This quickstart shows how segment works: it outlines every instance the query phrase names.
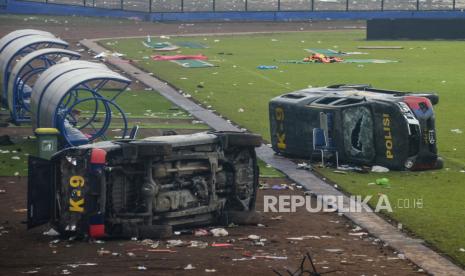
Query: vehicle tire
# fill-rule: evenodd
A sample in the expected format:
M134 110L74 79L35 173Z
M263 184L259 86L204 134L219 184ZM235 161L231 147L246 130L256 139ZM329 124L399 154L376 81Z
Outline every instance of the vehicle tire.
M152 225L150 226L142 226L138 228L138 237L141 238L159 239L160 238L168 238L172 236L172 226L170 225Z
M253 146L257 147L261 145L262 141L262 137L260 135L247 133L231 132L219 132L218 135L221 136L225 137L227 142L227 146Z
M434 167L434 169L442 169L444 165L444 160L440 157L438 157Z
M228 225L232 223L239 225L254 225L258 224L262 221L262 217L259 212L253 211L228 211L224 213L225 224Z

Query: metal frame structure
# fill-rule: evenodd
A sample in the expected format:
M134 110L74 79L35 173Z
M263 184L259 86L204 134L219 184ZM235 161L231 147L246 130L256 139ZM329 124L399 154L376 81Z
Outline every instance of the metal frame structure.
M105 64L79 60L82 56L76 52L67 50L68 43L56 37L51 33L37 30L26 29L12 32L0 39L0 60L1 104L9 109L12 121L17 124L31 121L33 129L50 127L58 129L60 133L65 146L75 146L88 143L105 136L113 119L119 114L122 121L122 138L126 138L128 127L126 115L119 105L114 101L128 87L131 81L125 77L111 70ZM81 117L81 111L86 114Z
M3 50L0 55L0 82L2 82L3 89L2 94L2 105L7 107L8 101L8 92L9 79L12 69L18 58L26 55L31 52L44 48L59 47L66 48L68 47L68 43L60 39L54 37L39 35L28 35L16 39L7 45Z
M101 137L105 138L105 134L110 126L111 121L114 116L112 107L120 114L123 122L122 133L122 137L126 136L128 127L127 119L123 110L116 104L115 99L125 90L131 81L117 73L114 72L105 67L89 64L81 64L82 68L77 68L65 63L62 66L68 66L69 70L63 73L63 68L57 69L58 65L50 68L52 73L44 72L45 77L38 80L33 92L33 97L31 103L32 110L36 110L35 119L35 127L50 127L57 128L68 145L73 146L87 143ZM94 104L93 110L83 122L74 113L79 104ZM106 97L101 91L110 85L115 92L112 97ZM102 125L97 127L94 124L97 118L98 114L103 112L104 116L102 120ZM91 132L86 134L82 132L86 128L91 128ZM119 88L114 88L119 85Z
M46 36L55 37L54 35L48 32L39 30L29 29L21 29L23 30L19 30L11 32L0 39L0 54L1 54L5 47L9 45L10 43L19 38L32 35L39 35Z
M32 92L32 87L34 86L37 76L58 62L62 61L62 58L66 58L70 60L80 59L81 55L79 53L64 49L54 48L44 48L30 53L23 57L13 68L10 74L8 88L8 104L10 111L11 117L14 123L18 124L31 121L30 110L30 100Z

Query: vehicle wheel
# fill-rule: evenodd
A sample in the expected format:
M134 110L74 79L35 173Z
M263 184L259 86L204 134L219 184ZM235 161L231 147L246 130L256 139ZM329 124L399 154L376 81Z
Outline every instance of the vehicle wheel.
M223 223L227 225L231 223L232 223L240 225L254 225L258 224L262 221L262 217L258 212L254 211L226 211L224 215L225 223Z
M444 165L444 160L440 157L438 157L434 167L434 169L442 169Z
M228 147L229 146L260 146L262 142L262 138L260 135L247 133L231 132L219 132L218 135L220 136L224 136L226 139Z
M162 238L167 238L172 236L172 226L170 225L152 225L150 226L143 226L139 227L138 232L138 237L141 238L150 238L152 239L157 238L155 239Z

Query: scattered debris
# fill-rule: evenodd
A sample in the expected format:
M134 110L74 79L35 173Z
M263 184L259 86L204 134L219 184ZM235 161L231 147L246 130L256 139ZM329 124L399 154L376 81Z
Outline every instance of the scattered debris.
M167 245L166 243L167 248L174 247L180 247L185 245L185 243L181 240L168 240L166 241Z
M390 182L388 178L378 178L380 179L376 179L375 183L377 184L375 185L385 186L389 186Z
M267 70L278 69L278 66L272 65L261 65L257 66L257 69L263 70Z
M198 237L203 236L207 236L209 235L209 231L205 229L197 229L195 230L194 231L194 236Z
M111 251L103 249L102 247L101 249L97 250L98 255L101 256L106 255L110 255L111 253Z
M76 268L80 266L97 266L97 263L79 263L75 264L68 264L68 266L72 268Z
M202 249L208 247L208 242L198 241L190 241L190 243L189 247L201 248Z
M43 232L43 235L50 236L58 236L61 234L54 229L52 228L47 231Z
M384 173L390 172L389 171L389 169L385 167L376 165L372 167L371 172Z
M332 253L339 253L345 251L342 249L325 249L325 251Z
M228 234L229 234L227 230L223 228L214 228L216 229L211 229L210 231L214 237L219 237L228 236Z
M260 236L256 235L252 235L254 234L250 235L249 234L248 239L253 241L260 240Z
M147 269L145 266L141 265L137 267L137 270L142 271L148 270Z
M141 241L141 244L146 246L150 246L152 248L157 248L159 246L160 242L158 241L154 241L150 239L145 239Z
M23 208L19 209L13 209L13 212L18 213L26 213L27 211L27 209Z
M307 236L293 237L289 237L285 239L290 240L296 240L301 241L307 239L320 239L320 237L319 236L311 235L305 235Z
M184 266L184 270L190 270L197 269L193 266L192 265L192 264L188 264L185 268Z
M0 194L5 194L6 192L6 190L2 189L0 189Z
M216 272L216 269L205 269L205 272L209 273L213 273Z
M211 246L214 247L233 247L234 245L230 243L212 243Z
M457 134L461 134L464 132L462 130L458 129L451 129L450 131Z

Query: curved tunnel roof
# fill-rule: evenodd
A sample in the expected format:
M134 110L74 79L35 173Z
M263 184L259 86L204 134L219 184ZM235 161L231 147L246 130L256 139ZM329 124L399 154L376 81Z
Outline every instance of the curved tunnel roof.
M38 113L38 108L47 89L53 82L61 76L71 71L80 70L88 68L97 68L109 70L103 63L98 63L80 60L74 60L63 63L54 65L43 72L34 85L31 97L31 109L32 113L37 115L32 116L33 126L35 129L37 122L35 117L40 116Z
M13 100L15 91L14 90L15 84L21 76L19 76L22 72L25 67L31 64L34 60L50 55L58 55L65 56L73 58L79 58L82 56L78 53L73 51L57 48L44 48L32 52L21 58L21 60L16 63L12 70L10 74L7 95L8 105L11 109L13 106ZM54 64L44 67L41 71L45 70L48 67L52 66Z
M23 54L23 51L30 47L43 44L47 46L61 46L65 49L68 45L68 43L58 38L39 35L31 35L16 39L5 48L0 55L0 80L3 84L2 101L6 101L8 86L9 75L14 58L19 55Z
M10 43L19 38L32 35L40 35L44 36L55 37L52 33L44 31L31 29L21 29L23 30L18 30L11 32L0 39L0 54L4 49L4 48L10 44Z
M40 114L40 121L36 122L39 127L57 127L55 120L55 116L58 110L60 103L66 95L76 87L83 83L98 80L104 80L113 81L128 84L132 81L108 69L92 68L88 68L86 69L71 71L62 75L51 84L43 94L40 106L35 106Z

